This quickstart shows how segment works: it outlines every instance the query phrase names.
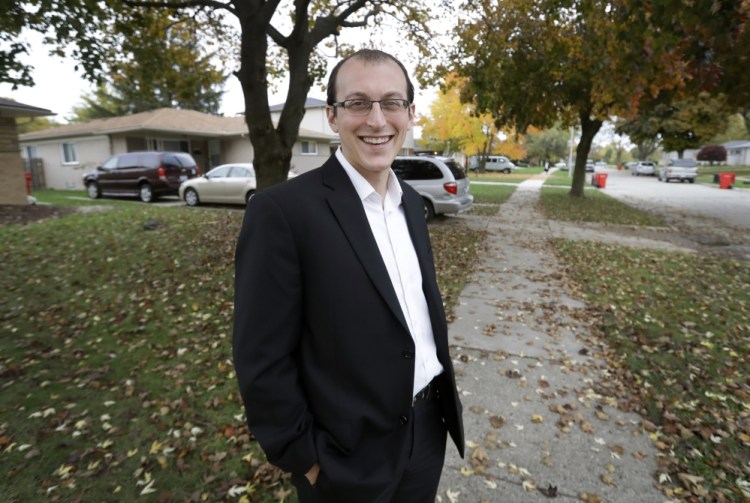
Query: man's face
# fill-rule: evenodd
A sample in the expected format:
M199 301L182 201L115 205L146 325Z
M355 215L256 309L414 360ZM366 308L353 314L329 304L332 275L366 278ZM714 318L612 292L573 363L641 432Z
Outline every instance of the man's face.
M414 105L410 104L408 109L395 113L383 113L378 103L373 103L371 111L364 115L356 115L342 107L337 107L335 116L332 106L327 109L328 120L332 130L339 134L341 141L343 154L356 170L370 181L389 169L396 155L400 152L407 132L413 126ZM407 99L407 82L402 70L394 61L364 62L357 59L351 59L342 65L336 79L336 102L354 99L381 100L388 99Z

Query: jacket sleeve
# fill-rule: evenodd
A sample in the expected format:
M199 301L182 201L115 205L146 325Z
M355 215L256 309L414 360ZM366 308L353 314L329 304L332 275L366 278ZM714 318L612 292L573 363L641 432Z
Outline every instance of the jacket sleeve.
M269 194L260 193L252 197L247 207L235 254L235 292L233 338L233 360L249 427L265 452L269 461L284 470L294 473L305 473L317 460L312 431L312 420L300 380L296 359L296 354L302 329L302 295L300 261L292 230L281 208Z

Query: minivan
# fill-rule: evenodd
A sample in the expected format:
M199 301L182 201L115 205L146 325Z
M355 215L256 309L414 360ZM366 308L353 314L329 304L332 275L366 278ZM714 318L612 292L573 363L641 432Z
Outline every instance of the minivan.
M161 195L177 195L180 184L184 181L199 175L199 170L194 159L189 154L182 152L169 152L141 151L113 155L101 166L83 176L83 183L91 200L104 196L137 196L144 202L152 202Z
M392 168L396 175L415 189L421 196L424 204L426 221L431 221L435 215L464 212L471 208L473 201L473 197L469 192L469 179L464 170L454 159L450 158L427 156L397 156L392 164Z
M516 165L504 156L495 156L491 155L487 157L485 165L485 171L490 172L502 172L508 174L517 169ZM481 156L472 156L470 162L470 169L473 171L478 171L481 160Z

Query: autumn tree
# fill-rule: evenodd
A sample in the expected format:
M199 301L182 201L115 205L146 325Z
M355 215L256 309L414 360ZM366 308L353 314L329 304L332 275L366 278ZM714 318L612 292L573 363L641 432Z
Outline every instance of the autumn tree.
M473 104L462 102L460 96L464 81L453 75L448 74L436 99L431 102L428 113L421 116L418 122L422 127L422 141L435 150L441 151L445 155L461 152L467 156L496 154L503 155L516 159L525 157L525 149L516 142L507 140L512 134L498 131L491 116L487 114L477 114Z
M463 97L467 101L476 100L479 111L491 113L499 126L511 127L523 133L531 124L545 130L558 122L564 127L577 123L581 130L571 191L571 196L582 197L585 180L585 165L594 137L605 119L611 114L627 114L642 94L676 85L681 80L680 67L667 53L657 54L657 48L649 45L648 30L637 29L648 24L647 13L629 9L625 3L614 3L603 0L574 1L544 0L505 0L500 7L497 1L485 0L479 2L465 1L459 9L467 14L459 16L455 45L445 66L470 80Z
M244 110L250 139L255 153L254 161L259 190L285 180L290 166L293 146L296 142L307 96L313 84L325 77L327 61L321 52L323 41L331 40L335 51L336 36L345 28L361 28L382 22L385 17L399 23L401 36L410 42L416 51L431 52L431 36L426 24L430 13L420 0L405 2L393 0L300 0L282 2L278 0L114 0L106 2L91 0L28 0L22 3L31 13L24 27L42 32L53 31L60 48L72 43L72 56L80 62L87 78L94 80L101 78L108 51L108 35L117 16L131 17L142 8L170 10L181 18L191 17L219 36L231 31L226 20L231 17L239 27L239 47L234 75L240 82L245 102ZM268 91L270 77L282 71L289 80L284 108L276 125L271 118Z

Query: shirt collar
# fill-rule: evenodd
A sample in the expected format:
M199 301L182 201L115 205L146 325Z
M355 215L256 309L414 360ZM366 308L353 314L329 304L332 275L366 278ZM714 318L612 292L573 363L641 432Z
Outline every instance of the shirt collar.
M351 180L360 199L363 201L374 194L379 197L377 193L370 183L358 172L344 156L341 148L336 150L335 154L345 171ZM389 174L387 182L387 187L386 198L396 207L400 206L403 192L401 187L396 178L395 174L389 167Z

